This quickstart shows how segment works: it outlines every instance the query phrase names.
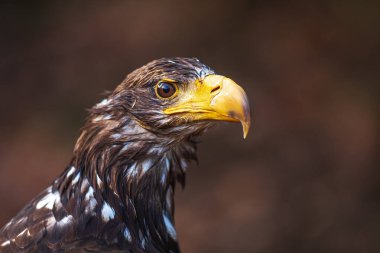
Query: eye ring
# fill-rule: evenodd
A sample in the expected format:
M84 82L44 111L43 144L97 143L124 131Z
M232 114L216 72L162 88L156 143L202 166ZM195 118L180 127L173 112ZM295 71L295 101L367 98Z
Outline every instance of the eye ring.
M177 94L178 90L178 86L174 83L166 81L162 81L157 84L155 88L156 95L161 99L168 99L173 97Z

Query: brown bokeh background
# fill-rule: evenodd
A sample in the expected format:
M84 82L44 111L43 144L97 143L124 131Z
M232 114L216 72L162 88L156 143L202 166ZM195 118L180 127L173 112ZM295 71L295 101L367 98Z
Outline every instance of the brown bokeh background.
M199 166L195 165L188 171L186 190L177 189L176 224L183 252L380 252L379 100L380 78L380 4L375 1L235 1L126 1L26 2L2 1L0 7L0 225L4 225L14 214L58 175L70 160L72 149L86 114L85 109L100 101L103 91L113 89L127 73L153 59L170 56L195 56L221 74L229 76L246 89L251 101L254 123L248 138L243 141L240 125L220 124L205 135L199 148Z

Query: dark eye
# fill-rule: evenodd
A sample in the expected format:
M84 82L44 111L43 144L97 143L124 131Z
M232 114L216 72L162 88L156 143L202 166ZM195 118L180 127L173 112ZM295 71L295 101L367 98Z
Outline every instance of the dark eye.
M175 84L166 82L160 82L156 87L156 91L157 95L161 98L169 98L173 96L176 92L177 91L177 87Z

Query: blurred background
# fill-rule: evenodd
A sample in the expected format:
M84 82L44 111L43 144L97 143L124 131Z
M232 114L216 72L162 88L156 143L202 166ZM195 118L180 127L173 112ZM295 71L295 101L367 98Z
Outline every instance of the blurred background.
M177 189L176 224L183 252L380 252L380 192L379 149L380 29L380 3L376 1L233 1L93 1L86 3L82 1L1 1L0 6L0 228L33 197L53 181L70 160L74 144L86 116L85 110L101 100L103 91L114 89L128 73L153 59L171 56L195 56L221 74L231 77L247 90L253 109L254 124L247 139L243 141L241 127L237 124L220 124L205 135L199 147L199 166L194 164L188 172L186 190Z

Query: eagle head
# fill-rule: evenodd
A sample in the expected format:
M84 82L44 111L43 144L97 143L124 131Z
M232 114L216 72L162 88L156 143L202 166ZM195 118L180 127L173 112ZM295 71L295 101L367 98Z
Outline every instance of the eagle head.
M121 117L123 113L135 120L141 127L157 135L160 140L167 138L172 141L181 140L189 135L195 134L200 132L209 126L211 121L218 120L241 122L245 138L250 126L250 113L248 99L243 89L230 79L220 75L216 75L214 71L195 58L165 58L153 61L134 71L115 89L109 101L110 110L119 107Z

